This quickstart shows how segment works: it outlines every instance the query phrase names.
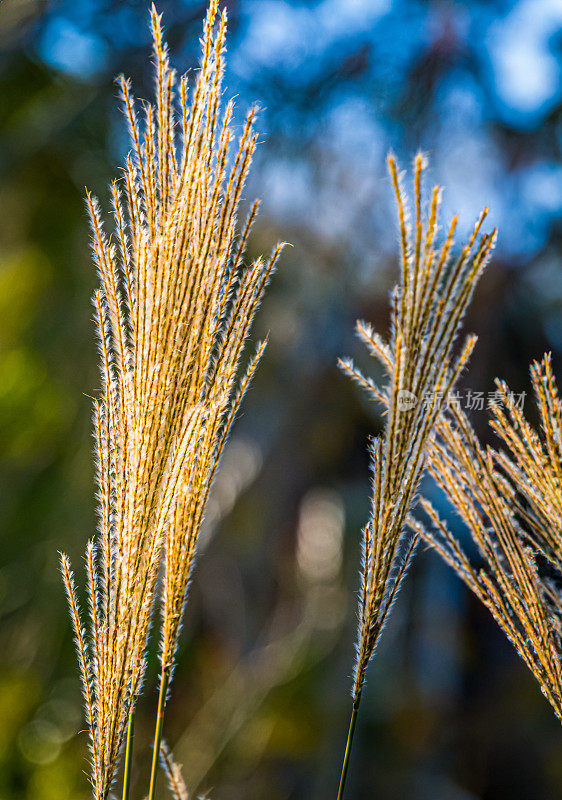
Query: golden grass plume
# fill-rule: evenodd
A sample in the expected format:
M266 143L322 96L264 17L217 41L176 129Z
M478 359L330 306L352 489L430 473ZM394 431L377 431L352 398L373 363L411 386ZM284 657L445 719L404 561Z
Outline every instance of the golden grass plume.
M218 14L218 0L211 0L205 22L200 68L193 88L170 67L160 16L151 8L157 102L142 104L141 120L127 79L119 79L132 149L126 159L123 178L111 185L113 231L108 234L97 200L88 193L93 252L101 283L95 297L102 380L101 393L94 405L99 531L86 550L90 624L85 632L67 556L62 555L62 568L75 629L90 735L92 784L95 798L105 800L114 779L127 725L142 685L151 615L156 595L158 567L164 557L160 649L165 700L203 513L221 453L241 401L266 346L261 342L241 379L238 369L252 321L281 250L280 244L269 258L244 265L245 248L259 206L255 201L241 230L236 217L258 136L254 131L255 109L249 111L237 142L233 132L233 103L222 104L226 11Z
M422 505L432 523L429 528L416 521L411 524L444 558L490 611L535 677L558 717L562 720L562 598L558 585L539 571L536 556L539 549L559 573L562 562L560 517L561 467L560 462L562 434L560 404L548 355L533 365L531 371L543 432L542 438L529 424L505 383L497 381L500 402L492 405L492 425L509 449L505 452L482 446L462 409L455 407L439 423L439 434L430 451L430 471L467 527L484 563L476 567L431 504L423 499Z
M518 491L514 501L517 513L530 539L558 570L562 564L562 406L553 372L550 354L545 354L540 362L535 361L531 366L531 377L542 434L538 434L528 422L508 386L502 381L496 381L500 402L493 404L491 425L506 446L506 450L494 453L496 460Z
M439 249L436 245L440 192L438 185L432 191L427 221L422 221L422 187L423 157L417 155L414 168L414 221L410 227L399 174L394 158L390 155L388 162L397 202L401 250L401 281L391 294L391 338L387 343L364 322L357 322L357 332L371 353L382 365L388 378L386 385L378 387L348 360L340 361L341 368L363 387L372 399L381 403L385 411L384 434L373 441L371 447L373 492L370 519L364 529L357 655L353 692L354 700L360 695L369 661L374 651L415 545L408 533L405 523L413 503L426 460L426 450L443 407L476 342L476 336L468 336L457 355L454 350L464 315L478 280L492 252L497 232L484 234L477 240L487 209L482 212L469 239L456 260L450 257L458 217L452 217L444 243Z
M383 407L385 418L384 431L371 445L372 492L370 518L363 531L362 558L357 654L352 692L353 705L337 800L343 798L358 710L368 667L416 546L417 538L407 524L426 463L427 451L448 395L453 388L474 347L476 336L468 336L457 355L455 348L465 312L477 282L489 259L496 239L496 231L478 236L488 209L481 213L467 242L455 260L451 255L458 217L453 217L443 245L436 244L441 189L433 187L426 221L422 214L422 192L423 156L417 155L414 166L414 212L411 224L395 159L390 155L388 163L397 203L401 254L400 281L391 294L391 315L390 336L387 343L365 322L357 322L357 333L384 369L388 382L381 387L365 376L348 360L339 361L341 368Z

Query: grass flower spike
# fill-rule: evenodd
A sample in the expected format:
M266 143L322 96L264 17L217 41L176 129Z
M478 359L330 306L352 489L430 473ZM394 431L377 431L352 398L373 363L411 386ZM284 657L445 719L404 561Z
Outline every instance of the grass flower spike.
M550 354L545 354L541 362L534 362L531 367L531 377L543 435L539 436L527 421L506 384L501 381L497 381L500 402L492 406L492 426L506 446L507 450L495 454L496 460L507 475L518 493L514 499L518 515L530 539L559 571L562 565L562 406L553 373Z
M423 506L432 524L428 530L418 521L412 525L436 549L487 607L532 672L558 717L562 720L562 597L557 583L541 576L536 561L537 549L545 555L559 575L562 562L560 526L560 455L561 429L560 405L549 357L545 356L542 362L533 364L531 372L544 434L541 439L525 419L505 384L497 380L499 396L505 408L495 403L492 410L492 425L511 452L498 452L490 447L482 448L462 409L451 409L451 416L440 420L439 435L430 454L430 470L470 532L483 561L479 569L473 565L458 542L430 504L424 500Z
M162 742L160 749L160 757L162 766L165 773L170 791L174 800L189 800L187 789L182 775L181 766L177 764L174 760L171 752L168 748L165 742Z
M422 220L422 157L416 156L414 171L414 218L410 226L395 159L389 156L389 167L397 202L401 251L401 278L391 297L391 337L387 343L366 323L358 322L358 334L385 370L389 382L379 388L348 361L342 361L340 366L386 409L384 433L373 441L371 448L373 487L370 518L364 530L356 665L354 674L352 714L338 797L343 797L353 735L367 669L415 548L416 538L406 525L426 462L426 454L443 407L475 344L476 337L470 335L456 355L454 350L464 315L478 280L489 258L497 233L479 235L487 210L482 212L467 243L456 260L450 257L458 218L451 221L445 241L439 249L436 244L440 190L436 185L431 195L427 220Z
M206 502L231 425L265 347L261 343L241 379L238 370L252 321L281 249L279 245L270 258L244 266L245 247L258 208L255 202L241 231L237 224L237 213L257 139L253 129L255 110L250 110L237 143L232 130L233 103L221 106L226 14L218 15L218 0L211 1L205 23L200 70L189 94L186 76L178 79L170 67L159 15L152 9L156 104L143 103L141 122L127 80L120 81L132 148L121 180L112 184L112 233L108 235L96 199L88 195L94 256L101 283L94 300L100 343L102 388L95 407L99 532L86 551L89 600L89 627L85 633L67 557L61 559L75 629L90 733L92 783L95 800L106 800L114 779L128 728L124 796L128 793L134 709L142 685L151 616L157 594L157 573L164 558L161 598L161 683L150 794L153 798L164 711L185 600Z

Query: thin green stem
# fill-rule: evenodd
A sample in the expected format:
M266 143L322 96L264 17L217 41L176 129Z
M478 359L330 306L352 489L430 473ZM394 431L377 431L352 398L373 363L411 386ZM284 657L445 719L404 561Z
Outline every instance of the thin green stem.
M168 668L163 668L160 679L160 687L154 740L152 764L148 800L154 800L155 796L156 781L160 752L167 692L170 677Z
M343 800L347 776L351 752L357 718L361 697L361 688L357 694L354 700L352 709L346 746L343 762L337 800Z
M128 800L130 790L133 742L134 733L135 711L134 706L129 712L125 759L123 785L122 800Z

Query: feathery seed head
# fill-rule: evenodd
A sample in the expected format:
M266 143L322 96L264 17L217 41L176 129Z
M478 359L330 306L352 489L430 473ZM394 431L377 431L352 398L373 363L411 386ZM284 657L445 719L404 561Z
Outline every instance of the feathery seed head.
M477 339L469 335L457 356L454 350L465 312L477 282L489 258L495 242L496 232L478 237L488 209L482 212L469 239L456 260L450 258L457 218L452 218L444 244L437 249L436 240L441 188L433 187L427 220L422 219L422 179L425 157L417 155L414 162L414 207L412 217L404 198L401 176L394 157L389 155L388 166L397 202L401 258L400 282L392 292L390 336L387 343L365 322L357 322L357 333L384 368L388 381L381 388L364 375L348 360L340 360L340 367L385 409L385 432L373 442L371 450L372 478L371 517L364 530L357 655L353 695L355 700L360 696L367 668L414 551L417 537L408 531L407 522L426 461L426 454L448 395L465 365Z
M545 355L542 361L531 366L531 374L544 435L539 436L527 421L505 384L497 380L500 404L493 404L491 424L508 449L499 451L481 446L464 412L456 407L438 421L438 434L429 452L430 470L470 532L484 562L484 567L476 569L431 504L424 500L422 505L431 523L430 529L413 519L410 526L435 548L487 607L534 675L558 717L562 720L562 597L558 586L541 576L536 561L537 551L543 554L559 574L562 563L562 519L561 408L549 355Z
M246 243L259 206L255 202L240 232L236 216L256 144L255 109L250 110L237 144L231 128L233 103L221 104L227 12L218 15L218 0L211 0L205 22L200 69L189 100L185 75L178 81L170 66L160 16L152 6L151 19L156 90L156 104L144 103L141 123L128 80L119 78L131 143L123 178L111 185L113 234L108 238L98 201L87 193L94 260L101 283L94 297L100 350L101 393L94 405L99 531L87 553L90 623L88 635L83 632L68 561L63 557L62 566L76 635L91 738L93 790L96 800L107 798L115 773L128 718L143 684L146 650L160 562L163 556L161 659L169 679L171 673L184 604L206 502L230 428L266 345L261 343L241 380L237 374L252 321L281 251L279 244L270 257L244 266Z

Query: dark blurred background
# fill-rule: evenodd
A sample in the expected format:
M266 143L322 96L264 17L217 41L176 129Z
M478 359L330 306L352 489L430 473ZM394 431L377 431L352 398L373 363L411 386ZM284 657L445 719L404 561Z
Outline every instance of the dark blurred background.
M251 242L252 254L269 250L279 237L291 242L258 317L255 336L270 332L270 345L233 435L209 509L166 724L166 735L183 763L189 788L221 800L323 800L335 796L348 720L361 528L368 512L367 436L380 430L380 415L335 368L338 355L352 355L365 370L377 373L354 336L354 321L361 316L386 333L389 290L396 277L397 235L385 155L391 147L406 168L419 148L430 156L430 178L445 185L444 212L459 212L465 232L485 203L501 233L496 255L479 288L466 324L481 337L461 391L491 392L498 373L518 392L528 391L528 364L551 348L560 375L562 334L562 3L558 0L419 2L411 0L228 0L230 27L227 85L241 112L254 100L260 105L263 138L248 194L264 197L263 211ZM95 285L83 199L86 185L107 201L107 186L128 147L112 78L122 71L132 77L138 96L152 96L146 0L1 0L0 19L0 799L75 800L88 797L85 733L73 646L57 564L59 548L69 552L80 575L84 545L95 529L89 399L98 386L90 297ZM348 788L348 800L562 800L562 731L536 684L487 614L432 552L419 553L372 666L362 707ZM160 0L175 64L181 71L196 66L204 2ZM155 696L155 659L137 725L134 798L145 791ZM475 409L472 419L483 439L488 439L486 411Z

